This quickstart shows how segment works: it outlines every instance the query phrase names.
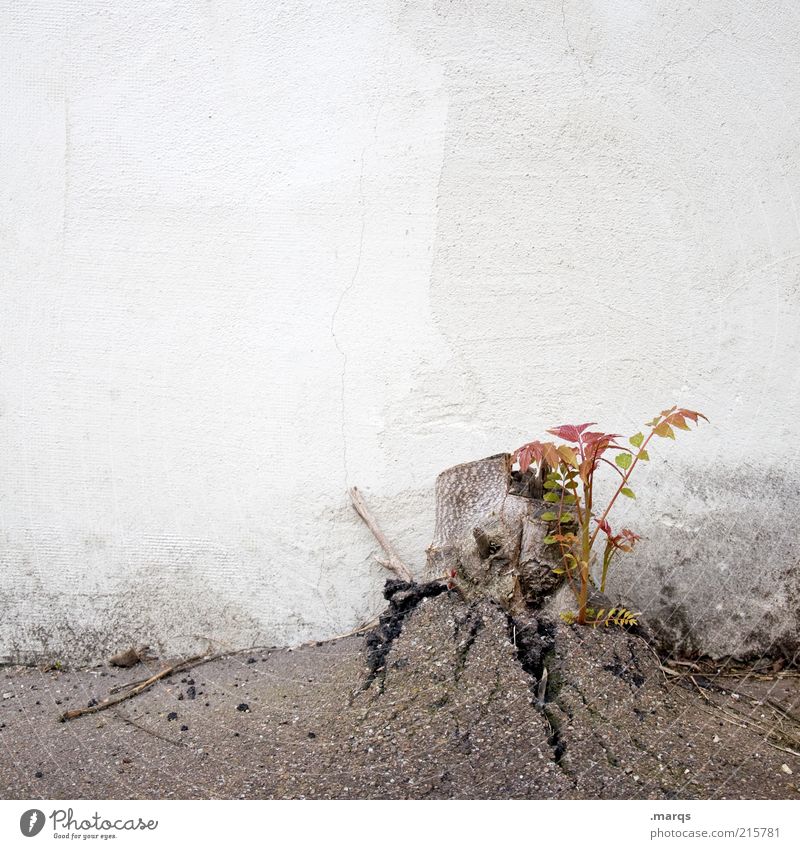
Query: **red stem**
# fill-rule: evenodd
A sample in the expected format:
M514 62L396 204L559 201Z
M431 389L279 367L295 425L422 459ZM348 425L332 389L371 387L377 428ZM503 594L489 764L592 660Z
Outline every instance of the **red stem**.
M634 457L632 464L623 476L622 481L607 506L598 523L598 525L591 537L590 542L591 549L600 530L600 526L607 517L615 502L628 481L639 460L640 453L644 450L654 434L659 421L657 425L653 427L644 441L637 449L636 453L630 452Z

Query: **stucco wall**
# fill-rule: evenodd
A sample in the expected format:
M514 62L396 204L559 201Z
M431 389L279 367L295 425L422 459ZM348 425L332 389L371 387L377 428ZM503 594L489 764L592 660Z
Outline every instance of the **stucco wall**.
M510 449L562 421L590 419L626 433L672 402L702 409L713 423L656 451L625 517L648 538L615 587L633 581L633 601L673 627L678 641L717 653L760 650L777 639L790 646L798 609L796 448L800 434L798 185L800 14L789 2L675 4L662 2L299 2L3 2L0 6L0 293L0 655L87 659L139 639L176 652L210 639L217 646L292 642L344 632L380 610L383 573L370 559L376 546L346 503L346 485L359 484L403 556L420 568L432 533L434 477L447 465Z

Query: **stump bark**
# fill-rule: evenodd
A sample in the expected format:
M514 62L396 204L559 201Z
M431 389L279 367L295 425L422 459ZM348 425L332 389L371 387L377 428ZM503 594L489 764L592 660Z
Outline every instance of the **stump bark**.
M432 574L447 577L468 601L487 597L494 600L515 616L530 608L539 608L562 584L563 578L552 571L558 564L557 551L544 544L549 525L538 518L552 506L542 499L545 468L540 474L512 472L511 454L499 454L484 459L455 466L444 471L438 476L435 491L436 509L434 539L427 551L427 564Z

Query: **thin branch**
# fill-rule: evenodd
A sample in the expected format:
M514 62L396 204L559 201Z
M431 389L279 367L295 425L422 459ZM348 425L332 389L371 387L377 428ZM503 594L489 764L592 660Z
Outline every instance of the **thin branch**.
M160 680L173 674L215 660L265 649L269 647L252 647L212 654L208 653L194 656L182 661L175 661L157 673L147 678L126 683L112 688L109 697L94 706L67 711L59 717L59 721L63 722L110 708L145 691ZM301 648L333 642L365 632L377 624L377 620L373 620L346 633L322 640L313 640L285 649L291 651ZM115 698L117 693L124 693Z
M351 487L349 492L353 507L372 533L387 556L387 560L377 560L383 566L393 572L401 579L412 583L414 579L409 569L396 552L378 525L368 508L361 493L356 487Z
M109 697L98 703L89 707L66 711L59 717L59 721L63 722L86 715L99 712L137 695L150 687L158 681L176 672L184 670L223 656L227 653L216 655L205 654L195 656L183 661L178 661L169 665L157 673L139 682L124 693L116 697Z

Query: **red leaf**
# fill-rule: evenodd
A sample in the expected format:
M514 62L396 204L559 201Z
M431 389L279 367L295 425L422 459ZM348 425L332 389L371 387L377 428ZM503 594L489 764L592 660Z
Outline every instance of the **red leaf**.
M610 440L622 436L621 434L596 432L590 432L582 434L582 439L585 443L589 443L601 440Z
M608 537L612 537L612 530L607 520L605 519L595 519L599 527Z
M593 432L588 435L584 434L582 438L585 446L588 449L604 450L612 444L614 439L621 436L620 434L593 433Z
M522 446L513 453L512 458L512 462L518 462L521 471L525 471L533 464L540 465L543 461L553 468L557 467L559 463L559 458L554 444L550 442L545 443L535 440Z
M595 423L590 422L578 425L562 425L552 429L548 429L547 432L567 441L576 442L580 441L581 435L586 428Z
M520 470L525 471L530 466L531 460L531 455L529 447L527 446L519 449L514 455L513 459L519 463Z
M592 433L582 435L585 447L585 453L587 457L596 460L613 444L613 440L622 435L618 434L611 434L590 432Z
M681 408L677 412L684 417L692 420L696 424L698 423L698 419L701 418L708 422L707 417L701 413L687 409Z

